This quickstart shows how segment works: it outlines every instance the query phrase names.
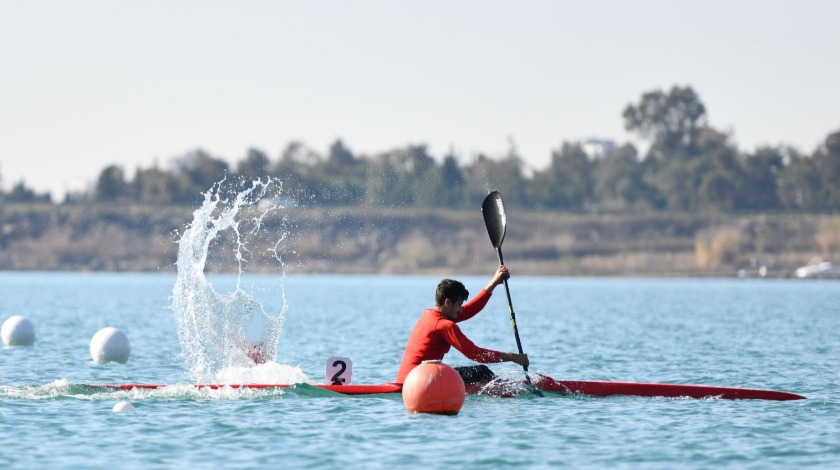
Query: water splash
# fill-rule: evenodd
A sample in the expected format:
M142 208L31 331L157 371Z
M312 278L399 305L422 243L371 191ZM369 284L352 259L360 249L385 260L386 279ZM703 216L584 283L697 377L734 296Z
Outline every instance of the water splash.
M204 194L203 205L193 213L193 221L186 227L178 242L177 279L173 288L172 307L176 321L179 339L190 379L197 383L221 381L231 383L241 380L241 374L236 373L274 359L288 306L282 286L283 262L280 253L286 235L280 195L283 187L280 183L269 178L266 182L257 180L238 192L223 179ZM260 267L264 269L264 263L274 263L280 276L280 291L283 301L279 312L269 315L258 301L242 288L241 280L249 262L269 254ZM235 289L229 294L219 294L204 274L217 258L223 264L232 252L227 249L232 249L233 266L238 270ZM275 215L280 217L280 233L265 229L265 220L274 220ZM213 270L224 271L224 267L212 266Z

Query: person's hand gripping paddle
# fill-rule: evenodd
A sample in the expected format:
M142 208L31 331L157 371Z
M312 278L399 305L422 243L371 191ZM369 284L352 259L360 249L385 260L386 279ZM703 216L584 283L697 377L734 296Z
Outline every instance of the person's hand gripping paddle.
M505 236L506 228L506 214L501 194L497 191L493 191L485 197L482 206L482 211L485 223L491 242L496 250L500 265L504 264L503 256L501 248ZM504 284L509 310L511 322L519 354L524 354L523 351L513 308L507 279L505 279ZM525 373L526 383L530 391L539 396L543 396L543 393L532 383L528 373L528 366L522 366Z

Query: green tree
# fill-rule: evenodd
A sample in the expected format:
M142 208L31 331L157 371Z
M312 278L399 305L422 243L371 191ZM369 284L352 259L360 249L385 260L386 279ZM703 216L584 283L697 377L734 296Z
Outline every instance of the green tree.
M163 205L171 203L178 199L178 186L175 177L170 173L161 170L155 166L149 169L138 169L132 184L136 201L143 204L158 205Z
M370 170L367 174L368 202L374 206L387 207L430 207L434 205L440 179L440 170L436 165L434 159L428 154L426 145L420 144L394 150L378 155L371 164Z
M412 204L416 207L434 207L440 185L440 170L433 157L429 154L427 144L409 146L406 150L401 163L401 169L403 174L402 183L408 187L407 192L411 193Z
M342 174L348 170L352 170L357 166L358 162L351 150L343 143L341 139L337 139L330 146L327 157L327 169L333 174Z
M313 167L321 161L321 156L316 152L306 146L303 142L293 141L288 143L281 153L280 159L270 170L271 176L279 179L283 184L283 192L287 196L302 204L315 203L317 199L311 175Z
M819 172L821 178L822 194L821 198L824 202L824 208L831 211L840 211L840 130L832 133L827 136L824 143L814 154L814 162Z
M211 188L213 184L222 180L228 175L228 164L223 160L214 158L202 150L197 150L182 157L176 163L177 167L176 171L178 186L177 199L181 202L192 204L199 202L202 194Z
M491 190L499 190L504 196L506 205L514 207L526 207L528 203L527 185L522 170L522 160L512 147L507 155L498 160L492 159L482 154L478 155L472 165L464 169L466 183L465 188L465 204L469 207L476 207Z
M822 209L822 180L819 170L813 158L801 155L797 150L788 148L785 153L786 164L780 175L780 197L785 208L793 210L817 211Z
M744 162L744 179L741 191L741 207L748 210L761 211L777 210L781 208L779 180L780 174L784 167L784 156L780 148L766 147L759 147L753 154L746 154Z
M683 152L695 142L701 129L705 127L707 122L706 109L696 92L690 86L683 88L675 86L666 94L660 90L644 93L638 105L628 105L623 112L624 126L628 131L635 132L653 142L648 156L658 159L666 159L673 154Z
M667 94L658 90L645 93L637 105L628 105L623 114L626 129L650 140L650 146L645 159L646 181L657 188L668 208L679 210L697 209L702 206L733 207L732 194L736 183L734 179L736 171L732 164L730 146L727 142L727 136L707 126L706 108L692 88L674 86Z
M402 192L402 185L399 183L400 173L397 166L387 154L381 154L374 157L370 165L370 170L367 175L366 184L367 189L366 198L366 202L369 206L376 207L399 207L407 205L408 196Z
M443 163L441 167L441 175L438 196L438 201L443 207L452 208L460 207L464 203L465 185L465 178L456 158L453 154L450 153L444 157Z
M356 158L352 151L338 138L329 148L326 160L315 165L312 174L312 184L316 186L320 203L331 206L344 205L354 205L359 203L363 200L365 192L366 165L364 161Z
M236 168L236 173L242 178L250 181L263 178L269 175L270 162L269 158L263 151L253 148L249 148L244 159L239 162Z
M97 180L94 190L93 199L98 202L114 202L127 199L129 195L128 192L128 187L122 167L115 165L109 165L102 170Z
M552 158L550 166L542 172L537 172L534 176L535 191L532 197L535 204L544 208L579 210L583 209L586 203L592 200L594 192L594 171L595 163L591 160L579 143L572 143L564 142L559 150L552 151Z
M644 181L644 167L639 158L637 149L631 144L625 144L604 156L597 166L594 176L594 197L600 207L612 210L622 210L634 208L652 208L657 206L656 191Z
M691 160L695 169L694 175L701 178L698 188L699 204L689 204L688 207L712 207L722 210L733 210L739 208L739 187L745 179L737 148L729 142L729 136L710 128L704 128L699 133L696 144L697 157Z
M39 194L32 189L26 186L23 180L22 180L15 184L11 191L5 194L5 199L10 202L29 203L51 203L51 195L48 193Z

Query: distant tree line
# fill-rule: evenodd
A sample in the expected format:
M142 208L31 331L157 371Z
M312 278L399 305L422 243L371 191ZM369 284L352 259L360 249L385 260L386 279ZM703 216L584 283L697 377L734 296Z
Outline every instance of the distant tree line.
M68 194L64 203L169 204L196 205L202 198L201 194L222 178L249 180L269 176L280 180L288 197L303 206L345 206L401 208L420 207L473 208L491 188L502 191L509 205L555 210L588 211L663 210L781 211L840 212L840 129L828 135L823 143L810 156L788 146L762 147L751 153L739 151L728 134L708 125L706 107L692 88L675 86L669 91L656 90L643 94L637 103L628 105L622 113L625 128L647 142L647 150L643 156L633 144L625 143L595 157L581 142L565 142L553 152L548 168L529 171L513 146L506 155L493 158L480 154L467 164L461 164L453 153L444 155L440 162L430 155L426 145L412 145L371 156L354 154L340 139L335 141L324 156L299 142L291 142L276 160L259 149L251 149L235 166L200 149L175 160L171 169L139 168L131 180L120 165L111 165L102 170L91 193ZM20 183L2 197L8 201L30 202L49 201L49 195L37 195Z
M52 202L51 197L49 193L38 194L32 189L27 187L23 181L20 181L15 184L11 190L7 192L0 189L0 202L6 201L28 203L48 203ZM0 178L0 183L2 183L2 178Z

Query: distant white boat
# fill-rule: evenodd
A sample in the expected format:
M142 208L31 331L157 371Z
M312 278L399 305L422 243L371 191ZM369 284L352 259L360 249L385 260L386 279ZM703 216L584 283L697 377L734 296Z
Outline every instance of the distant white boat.
M819 257L813 257L807 265L796 269L795 274L796 278L840 278L840 269L832 264L830 261L826 261Z

